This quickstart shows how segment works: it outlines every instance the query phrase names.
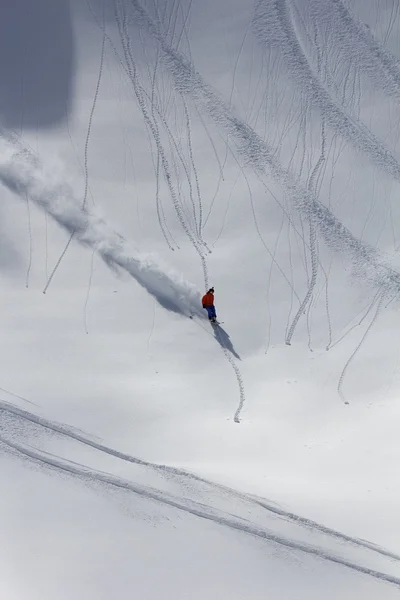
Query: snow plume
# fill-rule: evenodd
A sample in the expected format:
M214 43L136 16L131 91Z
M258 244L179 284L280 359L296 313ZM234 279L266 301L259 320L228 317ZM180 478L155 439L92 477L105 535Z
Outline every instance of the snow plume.
M67 185L54 180L54 175L47 173L35 155L22 146L18 139L1 137L0 142L0 182L10 190L24 199L28 198L41 208L80 243L95 250L109 267L121 268L127 272L159 302L165 309L188 316L195 314L201 318L205 318L201 308L200 293L194 284L184 280L181 275L158 264L153 257L136 253L124 239L103 220L84 209L74 196L71 188Z

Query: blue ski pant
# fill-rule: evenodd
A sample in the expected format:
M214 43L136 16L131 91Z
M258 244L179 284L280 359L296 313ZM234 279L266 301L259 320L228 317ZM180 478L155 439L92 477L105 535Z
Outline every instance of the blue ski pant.
M207 310L208 316L209 319L216 318L216 313L215 306L213 305L211 306L205 306L204 308Z

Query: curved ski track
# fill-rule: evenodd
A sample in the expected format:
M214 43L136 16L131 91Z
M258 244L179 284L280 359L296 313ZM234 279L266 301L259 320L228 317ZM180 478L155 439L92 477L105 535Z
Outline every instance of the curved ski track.
M357 149L369 156L370 160L394 178L400 181L400 164L390 152L373 134L366 126L354 117L350 117L331 96L311 67L303 51L299 40L296 35L291 19L288 0L258 0L253 24L257 37L266 45L276 44L284 60L291 75L311 103L321 111L321 115L332 128L338 132Z
M100 484L115 489L124 490L199 518L206 519L218 525L257 537L269 542L328 561L385 582L400 586L400 577L366 565L366 563L384 562L386 572L400 563L400 556L361 540L356 539L269 504L266 500L232 490L177 468L151 463L117 451L93 440L78 431L63 425L57 424L0 400L0 441L13 454L23 460L33 461L42 467L77 478L83 482ZM161 475L157 488L151 487L80 464L28 444L31 437L36 446L60 438L86 447ZM357 549L363 556L362 561L352 559L346 556L347 549ZM175 484L178 494L163 490L162 486ZM233 514L232 510L239 512L239 508L245 508L246 519L239 514ZM271 527L286 529L288 533L275 532ZM335 546L335 550L324 547L326 543ZM206 498L208 503L200 502L199 498ZM63 453L67 448L63 442Z
M373 35L368 27L346 6L342 0L325 0L322 4L321 0L314 0L315 8L322 18L329 19L330 26L337 26L337 32L340 42L340 47L350 55L356 54L358 66L364 70L374 83L388 95L400 102L400 61L389 52Z
M234 140L238 151L258 174L271 176L279 183L293 203L296 210L308 220L313 222L327 245L336 251L345 253L351 260L356 273L374 285L381 288L389 296L395 296L400 289L400 273L385 264L377 250L355 237L326 206L320 203L313 192L305 188L292 172L284 168L277 159L275 149L271 147L250 127L232 113L230 109L205 82L190 60L181 53L170 46L148 14L138 0L131 0L130 7L135 25L144 28L159 45L165 66L170 73L178 92L190 96L201 111L205 112L224 133Z

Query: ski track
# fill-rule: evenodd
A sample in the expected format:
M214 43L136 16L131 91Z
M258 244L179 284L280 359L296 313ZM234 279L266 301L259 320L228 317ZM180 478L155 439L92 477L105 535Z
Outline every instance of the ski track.
M321 111L321 115L332 128L337 131L357 149L363 151L376 165L400 182L400 165L397 160L390 152L373 134L365 125L346 114L340 106L332 98L309 64L296 35L291 19L287 0L259 0L257 4L253 24L256 35L263 44L278 48L292 77L305 93L308 100Z
M216 327L215 335L220 344L226 358L231 365L236 377L239 389L240 398L239 399L239 403L234 415L234 423L240 423L240 418L241 412L243 408L245 400L245 393L243 379L240 370L236 364L234 359L231 354L231 353L224 343L222 333L219 327Z
M89 188L89 179L88 156L89 144L95 110L99 95L103 71L105 51L106 34L105 25L104 27L102 40L100 60L98 76L93 100L90 112L84 148L84 191L82 203L83 210L86 206ZM75 235L75 231L72 231L68 240L46 283L44 290L45 294L68 249Z
M240 361L240 357L235 350L228 334L219 326L212 326L215 339L217 340L225 357L233 369L237 380L239 391L239 402L233 418L235 423L240 423L240 415L246 399L243 379L241 372L234 359L233 356ZM212 333L204 326L193 319L195 323L199 325L205 332L212 336Z
M265 500L227 488L177 468L151 463L117 451L93 440L64 425L54 423L34 414L0 400L0 442L10 449L16 455L57 472L73 476L87 483L98 483L131 492L142 497L231 529L257 537L269 542L331 562L376 579L400 586L400 577L371 568L340 555L346 548L334 552L315 544L297 540L275 532L264 525L254 522L256 516L251 513L251 506L264 509L267 513L283 519L283 521L317 534L324 534L333 541L344 542L352 546L369 552L369 559L379 555L400 562L400 557L368 542L356 539L274 506L269 505ZM164 476L174 476L176 483L183 485L185 480L206 486L203 491L209 503L203 503L186 496L177 496L163 490L132 482L124 478L100 471L40 449L18 442L18 436L22 436L24 440L28 437L26 427L32 424L39 427L34 436L36 444L42 436L54 439L54 434L77 442L111 456L155 471ZM210 492L223 494L226 499L245 502L248 507L245 518L222 509L215 505L210 504ZM186 491L198 498L202 491L197 487ZM13 429L11 419L15 420Z
M344 366L341 374L339 378L337 389L339 395L345 404L349 404L343 392L343 383L345 379L346 374L352 362L361 348L372 328L376 322L379 316L385 297L383 294L379 299L375 313L373 317L361 339Z
M346 6L342 0L330 0L323 3L323 10L321 0L314 1L316 10L322 18L329 19L329 14L334 15L330 22L331 27L336 25L341 48L347 52L349 56L357 55L357 65L363 69L375 84L387 94L400 102L400 63L373 35L368 27Z
M309 244L311 260L311 275L307 292L288 330L285 341L286 345L290 345L297 325L302 315L305 311L308 304L307 321L307 327L309 338L309 348L311 351L310 342L310 337L309 318L314 290L317 282L319 258L318 255L318 248L316 230L313 220L310 220ZM311 193L317 195L316 191L317 187L316 180L321 169L324 164L325 160L326 135L325 134L325 120L323 116L321 127L321 153L310 176L308 186Z
M400 555L387 551L372 543L357 539L317 523L311 520L297 515L267 503L265 499L239 492L225 486L213 482L184 470L174 467L146 461L118 451L93 440L82 431L62 424L55 423L35 414L20 408L10 403L0 400L0 413L17 417L23 421L29 422L41 428L81 443L110 456L169 475L176 476L180 479L198 482L227 493L235 498L246 500L282 517L306 527L329 535L343 541L348 542L357 546L369 549L400 562Z
M188 166L180 149L176 140L173 135L170 127L160 108L156 105L155 100L152 95L151 98L144 90L144 93L148 98L151 103L153 120L155 120L156 114L160 120L163 127L164 128L184 170L189 190L189 196L193 210L193 214L195 225L197 221L195 203L194 201L193 186ZM192 151L190 149L190 160L195 174L196 188L200 206L199 209L199 227L194 227L200 230L200 224L202 221L202 209L201 202L200 185L198 179L197 170L195 166ZM185 103L184 108L187 115L187 126L190 127L190 120L186 104ZM190 132L188 128L188 139L191 148L192 143ZM206 245L200 233L199 234L199 241L204 245ZM208 279L205 279L205 288L208 288ZM158 176L157 176L157 184L159 189ZM159 168L157 168L157 173L159 172ZM208 277L208 273L205 275ZM159 160L158 158L157 165Z
M125 59L128 75L133 87L136 98L143 115L144 120L156 145L165 179L179 223L189 239L199 256L203 270L205 285L207 288L208 274L208 270L206 258L202 243L197 239L195 234L186 219L173 184L169 164L161 139L157 122L152 120L145 103L144 96L144 91L139 83L136 64L133 57L133 53L127 25L127 19L126 6L118 0L115 0L114 6L115 8L114 13L119 33Z
M66 252L73 238L86 247L92 247L109 266L123 268L158 301L160 305L168 310L190 317L196 316L205 321L204 312L201 308L201 295L194 285L186 281L178 274L164 269L149 256L142 256L134 252L123 238L115 232L102 220L91 214L77 202L69 186L49 183L51 176L43 177L43 169L38 159L15 139L0 137L0 181L9 189L23 198L29 198L53 217L55 221L70 233L70 237L58 264ZM221 343L223 353L233 368L238 383L240 396L239 405L234 417L235 422L239 423L239 417L245 398L243 380L239 369L228 349ZM207 282L206 268L205 277Z
M298 526L395 561L400 561L400 556L366 541L357 539L269 504L266 500L233 490L177 468L148 462L110 448L64 425L55 423L0 400L0 442L16 455L46 468L78 478L87 483L95 482L123 490L194 516L299 552L305 553L400 587L400 578L362 565L316 545L301 542L275 533L266 527L225 511L183 496L178 496L99 471L16 441L14 433L7 428L7 415L20 422L23 430L26 423L38 426L42 435L57 434L120 460L150 469L164 476L173 477L177 483L189 481L204 485L210 491L222 492L231 498L249 503ZM339 383L339 393L347 369L377 317L383 299L397 296L400 290L400 273L385 264L376 250L355 237L317 198L317 184L304 188L293 174L279 163L276 151L265 142L224 103L203 80L191 61L169 43L137 0L132 0L129 7L137 18L135 22L149 33L159 45L164 64L172 76L178 92L194 101L196 108L205 113L230 137L235 139L238 151L258 174L271 175L291 198L297 211L309 221L312 273L309 289L289 330L287 340L289 344L301 314L311 299L317 276L316 228L329 247L349 255L357 274L383 290L376 314L359 345L344 367ZM83 206L77 201L71 189L44 172L36 156L15 137L0 131L0 181L25 201L32 201L69 233L70 238L48 281L48 286L73 237L81 244L93 248L109 266L124 269L166 309L187 316L195 315L204 320L200 306L200 292L176 273L166 270L151 257L134 253L125 240L101 219L89 212L85 206L88 188L87 150L91 124L101 76L101 70L88 128L85 150L85 190ZM253 24L258 38L279 45L288 70L314 107L318 107L326 123L391 176L400 181L400 166L397 160L363 123L348 115L332 97L309 63L294 29L287 0L258 0ZM172 186L170 169L162 144L154 110L154 89L151 100L152 114L148 115L143 90L138 82L127 31L127 5L123 4L122 21L118 25L129 74L139 103L158 150L158 156L180 223L201 259L206 284L208 275L202 237L203 211L199 180L194 161L188 108L184 100L190 163L194 175L198 205L197 219L189 170L181 157L189 184L196 232L192 231ZM336 27L340 24L345 51L360 50L357 62L385 92L400 100L400 72L397 60L375 40L367 27L354 16L341 0L329 0L329 10L336 15ZM229 351L219 339L224 354L235 372L240 392L240 401L233 420L238 423L245 400L243 381L239 370ZM101 62L101 69L104 55L104 34Z
M236 141L238 151L259 174L271 176L279 183L291 199L297 211L309 221L313 221L325 243L335 251L344 253L351 259L355 272L359 277L384 290L387 295L396 295L400 288L400 273L385 264L376 249L356 238L329 209L318 201L312 191L306 189L293 174L282 166L276 158L276 151L265 142L245 123L234 115L227 106L204 81L191 62L179 52L170 47L138 0L132 0L130 4L136 26L143 27L161 47L163 63L172 76L177 91L190 96L202 111L208 114L217 126L224 130L225 134Z

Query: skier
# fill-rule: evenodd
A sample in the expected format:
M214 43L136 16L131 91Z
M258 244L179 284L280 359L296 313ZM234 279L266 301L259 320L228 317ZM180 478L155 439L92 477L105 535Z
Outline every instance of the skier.
M208 316L210 322L215 323L217 322L216 312L214 304L214 289L213 287L209 289L207 293L203 296L202 301L203 308L207 310Z

